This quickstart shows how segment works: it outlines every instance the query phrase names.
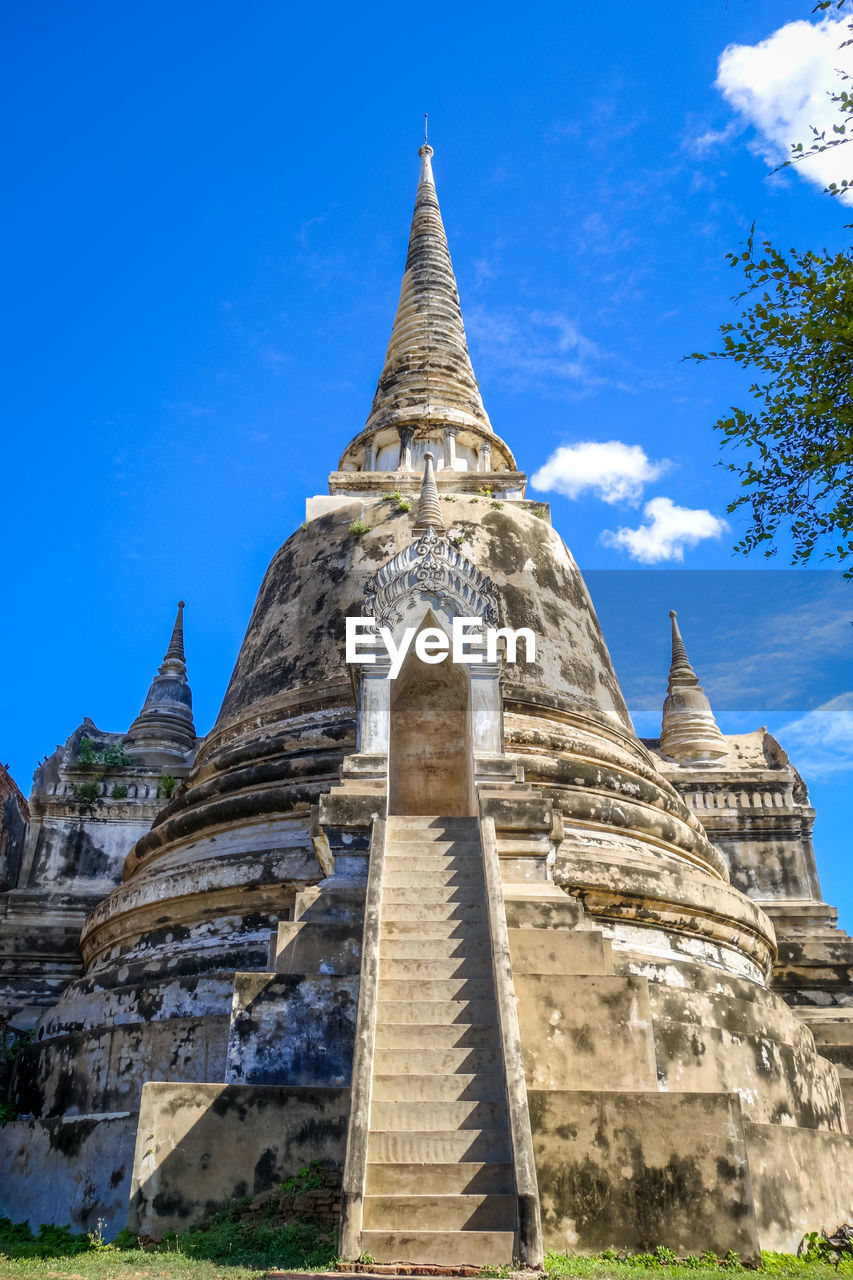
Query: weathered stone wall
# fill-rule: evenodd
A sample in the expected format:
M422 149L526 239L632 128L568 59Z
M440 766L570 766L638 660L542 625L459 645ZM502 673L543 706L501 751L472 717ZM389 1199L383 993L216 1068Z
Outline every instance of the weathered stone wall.
M94 1231L100 1218L105 1222L104 1236L111 1238L125 1225L131 1180L133 1147L137 1117L121 1113L65 1119L15 1121L0 1127L0 1166L3 1170L2 1214L16 1221L27 1221L35 1232L42 1223L70 1225L75 1231Z
M747 1123L745 1129L756 1218L762 1250L795 1252L805 1232L817 1230L832 1231L843 1223L853 1221L853 1141L848 1137L830 1133L791 1128L783 1125L762 1125Z
M737 1097L714 1094L656 1095L648 1092L533 1091L528 1094L541 1201L544 1246L559 1251L594 1251L608 1247L651 1248L661 1243L683 1255L712 1249L722 1256L733 1248L749 1261L758 1260L759 1243L748 1173L746 1148Z
M342 1171L348 1121L349 1089L199 1085L147 1084L143 1092L128 1226L133 1230L159 1238L168 1231L180 1231L204 1218L225 1200L257 1194L274 1187L313 1159Z
M29 818L29 809L25 798L5 767L0 764L0 892L16 884L18 880Z

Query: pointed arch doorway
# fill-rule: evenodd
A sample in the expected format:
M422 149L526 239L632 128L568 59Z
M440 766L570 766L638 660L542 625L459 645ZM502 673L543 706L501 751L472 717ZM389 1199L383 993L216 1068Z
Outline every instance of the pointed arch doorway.
M470 683L467 667L453 663L448 655L442 663L428 664L418 658L413 643L390 692L389 777L389 814L468 816L473 815L473 756L471 738ZM429 610L419 629L440 625Z

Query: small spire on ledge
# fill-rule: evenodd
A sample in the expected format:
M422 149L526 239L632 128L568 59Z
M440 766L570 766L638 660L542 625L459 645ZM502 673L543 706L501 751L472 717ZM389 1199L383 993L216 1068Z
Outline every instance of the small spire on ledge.
M443 519L434 471L434 455L430 452L426 452L424 456L425 461L424 474L414 527L414 533L424 532L430 527L439 532L444 533L446 529Z
M714 718L709 701L688 658L677 620L676 612L671 609L672 652L667 695L664 703L660 742L661 751L674 759L684 762L716 760L728 754L728 748Z
M141 711L130 727L126 740L132 754L141 757L150 763L187 763L195 747L196 735L192 710L192 694L187 682L183 632L183 611L186 603L182 600L178 602L177 614L166 654L152 682Z

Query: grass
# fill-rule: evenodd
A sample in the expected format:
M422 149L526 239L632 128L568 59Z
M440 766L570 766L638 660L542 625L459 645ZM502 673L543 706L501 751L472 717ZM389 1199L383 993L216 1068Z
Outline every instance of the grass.
M179 1236L168 1237L157 1248L126 1247L133 1238L124 1231L115 1245L105 1244L98 1231L76 1236L66 1228L42 1227L35 1237L26 1226L0 1218L0 1280L262 1280L270 1270L335 1270L337 1231L327 1226L304 1221L247 1225L230 1209L219 1213L205 1229L191 1229ZM633 1254L611 1250L594 1256L546 1254L545 1269L548 1280L578 1277L582 1280L724 1280L734 1272L746 1280L747 1272L735 1254L719 1260L712 1254L678 1260L670 1250L661 1247L649 1254ZM853 1277L853 1259L844 1259L837 1270L833 1262L813 1256L799 1259L792 1255L765 1253L760 1273L766 1277L791 1277L797 1280L836 1280ZM484 1275L508 1277L512 1268L484 1269Z
M63 1227L42 1227L34 1236L24 1224L13 1224L7 1219L0 1220L0 1280L144 1280L148 1277L173 1280L247 1280L264 1276L271 1270L312 1270L333 1269L337 1254L337 1231L325 1225L304 1221L249 1225L240 1221L233 1209L220 1212L205 1229L191 1229L178 1236L167 1236L157 1248L138 1249L130 1232L122 1232L113 1245L104 1243L99 1231L78 1235Z

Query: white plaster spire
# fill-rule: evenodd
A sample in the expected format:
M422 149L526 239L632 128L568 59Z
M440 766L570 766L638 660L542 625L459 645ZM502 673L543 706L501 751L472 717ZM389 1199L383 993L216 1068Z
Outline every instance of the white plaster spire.
M182 759L194 749L196 736L192 710L192 693L187 682L183 632L183 611L186 603L182 599L178 604L175 622L164 658L151 684L141 711L129 729L127 741L132 753L163 760Z
M434 455L429 451L425 455L424 474L414 527L414 532L425 532L427 528L431 527L438 532L446 532L434 472Z
M467 345L456 283L438 202L431 163L433 148L426 142L420 147L421 167L400 299L366 431L388 426L415 427L429 422L436 425L471 426L491 432L491 426L474 376Z
M728 754L728 748L714 718L709 701L688 658L677 620L676 612L671 609L672 653L667 696L664 703L660 742L661 750L667 755L684 762L717 759Z

